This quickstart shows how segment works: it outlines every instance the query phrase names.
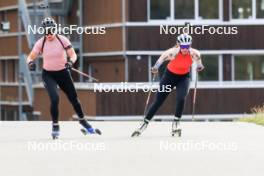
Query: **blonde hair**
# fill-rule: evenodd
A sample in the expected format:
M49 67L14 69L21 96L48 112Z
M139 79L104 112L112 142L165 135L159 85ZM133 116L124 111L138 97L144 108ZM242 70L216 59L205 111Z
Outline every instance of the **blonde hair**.
M176 48L180 47L179 43L178 42L173 46Z

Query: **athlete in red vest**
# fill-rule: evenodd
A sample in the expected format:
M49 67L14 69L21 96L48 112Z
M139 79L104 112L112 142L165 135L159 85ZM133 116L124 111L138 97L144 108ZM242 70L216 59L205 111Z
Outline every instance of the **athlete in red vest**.
M190 80L190 73L191 67L194 62L197 64L197 71L201 71L205 68L202 63L200 53L198 50L191 48L192 41L192 37L187 34L182 34L177 37L177 44L176 46L165 51L159 58L154 66L151 70L153 74L157 74L159 66L165 61L168 60L169 62L167 66L166 70L161 79L159 91L157 93L154 102L150 106L147 112L143 122L139 129L136 130L131 136L137 136L141 134L146 128L149 122L162 104L165 100L174 87L176 87L177 94L176 99L176 104L175 117L173 123L173 131L177 130L184 108L186 98L189 90Z

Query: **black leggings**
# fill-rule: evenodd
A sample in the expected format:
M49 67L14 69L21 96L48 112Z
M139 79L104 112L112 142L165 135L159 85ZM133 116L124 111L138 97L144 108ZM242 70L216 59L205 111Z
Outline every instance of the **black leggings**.
M77 95L73 82L70 72L66 69L59 71L49 71L43 70L42 74L42 78L44 83L44 87L45 87L47 91L51 101L50 110L52 118L53 123L58 123L59 113L58 107L59 103L59 97L57 87L58 85L63 92L64 92L71 103L75 111L79 117L79 118L83 118L84 116L82 108L78 98Z
M171 91L162 91L160 90L165 90L164 86L168 87L168 85L171 89L176 86L177 95L176 96L176 104L175 117L181 118L184 109L185 101L189 91L190 80L189 73L184 75L177 75L173 73L166 69L166 70L161 79L160 84L160 88L156 95L154 102L151 105L146 114L145 120L146 118L149 122L153 117L154 115L165 100Z

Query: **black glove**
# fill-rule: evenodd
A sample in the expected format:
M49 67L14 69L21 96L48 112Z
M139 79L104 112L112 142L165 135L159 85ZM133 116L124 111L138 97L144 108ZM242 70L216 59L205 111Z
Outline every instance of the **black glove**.
M36 64L32 61L31 60L28 64L28 67L30 71L35 71L36 69Z
M73 62L72 61L69 61L65 64L65 68L70 70L73 66Z

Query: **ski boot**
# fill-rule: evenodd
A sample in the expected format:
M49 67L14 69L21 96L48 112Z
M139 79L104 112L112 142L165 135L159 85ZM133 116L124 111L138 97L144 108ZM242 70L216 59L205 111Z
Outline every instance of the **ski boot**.
M51 135L54 140L57 139L58 139L59 135L59 130L60 132L59 125L60 124L52 124L52 131Z
M147 128L149 121L148 120L144 120L138 129L132 133L131 137L137 137L141 135L143 131Z
M178 137L181 137L182 130L179 128L180 122L180 118L174 118L174 121L172 123L172 130L171 134L173 138L175 135L178 135Z
M96 134L100 135L102 134L100 130L92 127L85 119L81 119L80 121L79 119L79 122L84 128L81 129L81 131L84 135L91 134Z

